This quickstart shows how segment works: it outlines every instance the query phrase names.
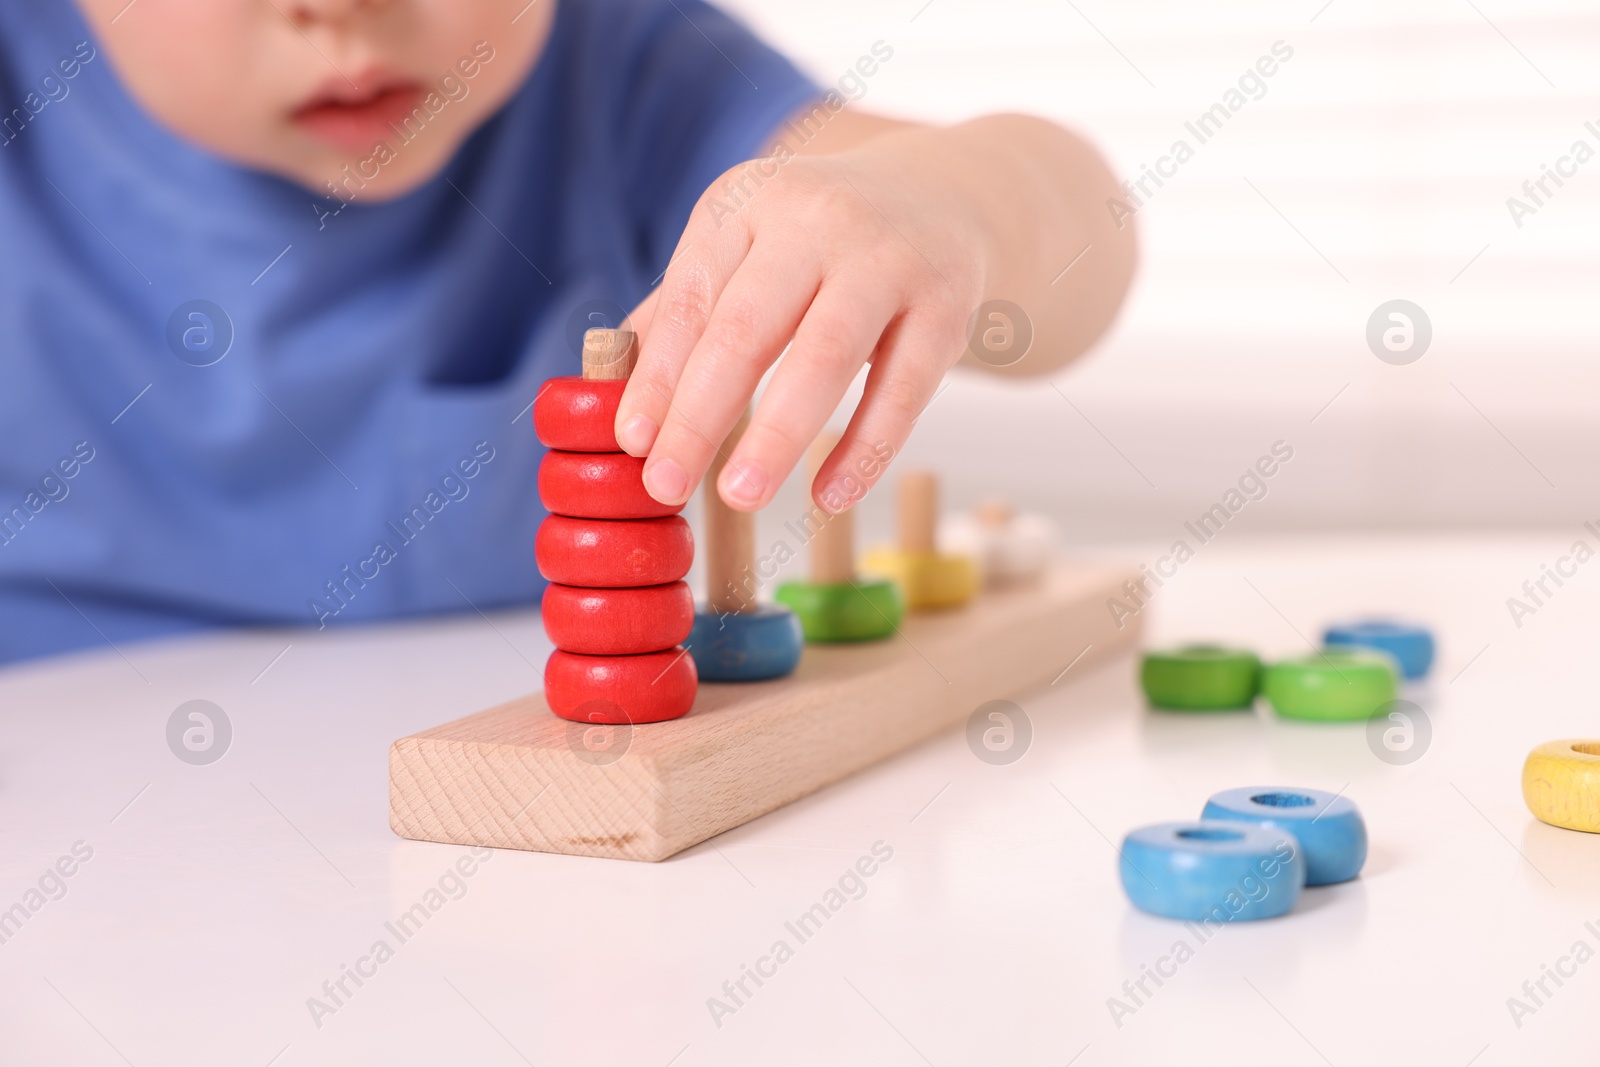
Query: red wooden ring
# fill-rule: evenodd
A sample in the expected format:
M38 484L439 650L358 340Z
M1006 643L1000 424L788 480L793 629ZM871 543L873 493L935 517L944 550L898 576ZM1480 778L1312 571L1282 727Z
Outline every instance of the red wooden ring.
M582 452L621 452L614 433L615 420L626 380L590 380L575 376L550 378L541 389L533 405L533 419L537 437L548 448Z
M678 647L657 652L620 656L588 656L557 650L548 659L544 674L546 702L554 714L570 721L609 724L658 722L682 716L692 708L698 683L693 658Z
M550 513L581 518L624 519L652 518L678 514L684 505L665 505L651 498L642 483L643 459L620 453L588 453L551 450L546 453L540 464L538 484L541 503Z
M658 651L676 646L688 637L694 621L694 598L686 582L681 581L639 588L582 588L554 583L545 590L541 612L548 637L559 650L590 655L628 655Z
M635 520L580 519L551 514L538 525L535 550L539 572L550 582L593 588L615 588L657 585L679 580L687 574L693 562L694 541L688 522L680 516Z

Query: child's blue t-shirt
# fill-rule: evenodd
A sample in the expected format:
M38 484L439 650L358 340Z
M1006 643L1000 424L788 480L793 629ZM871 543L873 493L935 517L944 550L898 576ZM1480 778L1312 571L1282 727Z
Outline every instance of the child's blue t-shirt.
M124 92L106 55L67 0L37 0L0 5L0 619L0 661L211 626L241 624L347 625L353 621L532 602L543 586L534 562L539 448L528 410L543 379L576 372L581 331L635 305L660 277L696 199L721 171L755 155L789 115L817 96L816 87L739 24L698 0L562 0L545 53L522 87L433 180L395 202L350 204L218 159L159 128ZM440 98L473 90L459 71Z

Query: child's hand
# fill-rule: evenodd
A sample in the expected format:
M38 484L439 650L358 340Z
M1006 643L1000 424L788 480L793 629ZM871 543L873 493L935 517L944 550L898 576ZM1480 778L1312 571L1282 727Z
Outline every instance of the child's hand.
M751 511L766 504L818 434L864 363L872 363L861 403L812 488L817 502L860 499L864 470L881 472L884 449L897 453L947 371L966 350L969 318L998 281L1023 300L1034 288L1015 284L1001 260L1037 266L1039 287L1083 246L1081 218L1063 235L1052 224L1057 204L1038 204L1028 225L1028 204L1005 203L1029 192L990 174L1016 161L1010 144L987 159L972 159L995 134L971 133L980 123L948 131L901 127L838 154L765 159L730 170L700 199L660 286L634 313L642 351L618 414L618 441L633 455L648 455L643 478L651 495L665 503L680 504L691 495L768 368L793 340L716 487L734 508ZM1042 255L1017 243L1038 243L1041 237L1070 237L1072 247ZM982 120L1019 123L1068 136L1037 120ZM856 491L827 487L848 472Z
M864 362L872 362L863 400L818 484L825 487L833 469L884 442L896 453L962 348L967 320L981 298L985 258L981 222L937 174L911 172L875 144L842 155L759 161L727 173L701 198L660 287L634 315L642 330L641 354L618 419L619 440L632 454L650 453L643 478L653 497L675 505L690 496L771 363L794 340L720 480L719 492L732 507L748 510L765 505L832 413ZM723 190L744 178L739 207Z

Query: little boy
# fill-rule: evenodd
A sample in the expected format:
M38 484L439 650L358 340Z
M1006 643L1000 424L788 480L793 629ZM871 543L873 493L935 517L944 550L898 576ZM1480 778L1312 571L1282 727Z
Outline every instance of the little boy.
M1133 233L1106 214L1116 183L1088 144L1041 120L1004 115L937 130L870 116L845 105L874 78L893 77L894 42L862 40L859 61L823 90L727 16L695 0L82 0L0 7L0 324L0 661L220 624L316 624L531 602L542 587L533 560L538 452L527 411L543 379L575 372L582 330L630 318L642 351L617 422L619 442L645 461L646 488L664 503L688 499L765 372L789 346L716 490L737 509L764 506L867 362L866 394L812 491L838 503L834 475L879 449L897 450L953 363L997 364L968 342L981 305L999 298L1027 310L1032 349L1005 373L1048 373L1089 346L1114 317L1134 267Z

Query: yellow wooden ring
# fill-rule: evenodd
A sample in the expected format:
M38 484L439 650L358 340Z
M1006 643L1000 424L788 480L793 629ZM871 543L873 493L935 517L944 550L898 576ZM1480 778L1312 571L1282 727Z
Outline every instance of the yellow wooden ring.
M1600 834L1600 740L1568 739L1545 743L1532 750L1525 763L1522 779L1523 794L1529 810L1543 822L1560 827Z
M965 556L918 552L908 552L895 548L880 547L868 551L862 559L861 568L864 572L879 575L895 582L903 590L908 610L923 610L951 608L965 604L976 595L980 580L980 574L975 559Z

